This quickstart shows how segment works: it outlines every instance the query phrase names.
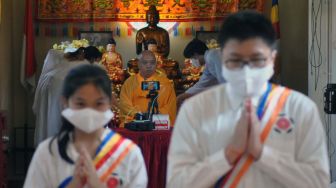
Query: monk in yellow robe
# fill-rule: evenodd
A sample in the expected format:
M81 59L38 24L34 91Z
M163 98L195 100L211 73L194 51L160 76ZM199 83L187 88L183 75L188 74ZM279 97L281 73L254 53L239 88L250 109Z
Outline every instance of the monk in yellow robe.
M148 104L151 100L147 96L150 91L145 91L141 89L141 85L142 81L160 81L160 90L158 90L158 106L160 114L168 114L170 119L170 124L173 125L175 120L176 114L176 97L173 85L173 83L169 81L165 75L160 74L156 72L156 68L157 64L155 56L151 51L145 50L140 54L139 58L138 68L139 66L139 73L128 78L122 87L120 95L120 103L119 105L121 113L121 127L123 127L125 123L133 120L136 113L143 113L147 112L148 108Z

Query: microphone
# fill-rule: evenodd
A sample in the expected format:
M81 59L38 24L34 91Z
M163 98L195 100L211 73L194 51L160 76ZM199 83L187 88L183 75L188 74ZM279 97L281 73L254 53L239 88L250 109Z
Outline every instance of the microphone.
M159 95L157 92L155 99L154 97L152 100L153 101L150 101L149 106L151 108L147 109L149 110L148 113L148 120L152 121L152 117L154 113L154 106L156 109L156 113L159 113L158 104L158 100L157 102ZM150 104L151 103L151 106Z
M155 112L155 108L157 114L159 111L158 107L157 100L159 96L158 90L160 89L160 82L158 81L142 81L141 85L141 89L145 91L149 91L147 96L145 96L151 100L148 103L148 110L147 115L144 119L144 114L137 114L136 116L136 120L133 121L125 124L125 128L130 130L137 131L150 131L155 129L155 124L153 121L153 115Z

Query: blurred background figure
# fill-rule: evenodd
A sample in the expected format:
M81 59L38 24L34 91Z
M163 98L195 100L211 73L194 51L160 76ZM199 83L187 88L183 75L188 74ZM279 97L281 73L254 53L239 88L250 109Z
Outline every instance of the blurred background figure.
M77 66L85 64L97 64L101 59L102 55L97 48L92 46L85 47L87 48L82 47L78 49L72 49L72 52L70 51L64 54L60 52L53 50L50 51L46 60L45 66L51 66L48 64L58 63L53 68L48 71L43 72L40 77L37 88L35 93L35 97L33 106L33 110L36 116L35 139L35 145L36 145L45 139L56 134L59 131L61 123L61 112L62 108L60 99L63 85L63 82L65 77L71 69ZM59 59L59 62L55 62L55 59Z
M220 50L218 49L213 49L209 50L205 43L198 39L194 39L188 43L184 50L184 57L189 58L193 67L205 66L202 74L198 82L182 94L177 97L177 106L180 107L184 100L211 87L220 83L224 83L225 81L222 75L221 67L221 63Z

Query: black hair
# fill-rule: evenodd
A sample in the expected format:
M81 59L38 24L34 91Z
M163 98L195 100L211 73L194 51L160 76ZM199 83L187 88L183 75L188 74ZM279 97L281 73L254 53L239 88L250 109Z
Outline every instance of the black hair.
M95 47L93 46L89 46L85 48L84 51L84 58L91 62L91 64L94 60L99 59L102 57L102 53Z
M96 65L85 64L87 65L81 65L70 70L64 80L62 92L62 96L67 100L81 87L87 84L92 84L103 91L111 100L112 94L111 84L107 74L105 70ZM68 121L62 117L62 125L60 130L57 135L52 138L49 145L49 150L51 153L51 145L54 140L57 140L58 146L58 150L62 159L71 164L74 164L74 162L68 155L66 151L67 146L70 139L70 133L74 131L74 126Z
M64 57L70 61L86 59L91 62L95 61L94 60L102 57L102 53L95 47L93 46L90 46L86 47L82 47L78 48L75 52L69 52L64 55Z
M223 23L221 27L218 39L221 48L223 48L228 40L233 39L237 40L242 41L253 38L260 38L268 45L273 48L276 40L275 33L274 29L270 20L261 14L255 11L247 10L249 11L243 11L233 14L226 18Z
M84 52L85 48L83 47L78 48L75 52L69 52L65 53L64 57L70 61L72 61L80 59L80 60L84 58Z
M148 50L148 45L151 44L157 45L157 41L155 39L151 38L145 41L144 49L147 50Z
M190 58L194 55L196 54L200 55L204 55L204 54L208 49L208 48L205 43L200 40L196 38L195 38L190 42L189 42L185 48L183 53L185 58Z
M111 37L108 41L108 44L112 44L116 45L116 41L112 38Z

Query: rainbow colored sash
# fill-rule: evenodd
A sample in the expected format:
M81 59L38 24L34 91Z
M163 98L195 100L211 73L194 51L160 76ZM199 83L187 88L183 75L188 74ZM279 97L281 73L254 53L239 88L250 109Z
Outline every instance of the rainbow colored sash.
M261 98L263 98L261 102L263 111L258 108L258 116L263 126L264 127L260 136L261 141L263 144L268 137L271 130L276 121L278 116L282 109L291 91L286 88L278 86L274 87L273 84L271 91L265 96ZM224 175L216 184L215 187L225 188L236 188L242 178L246 173L253 163L255 159L250 155L243 155L238 161L229 172Z
M112 173L122 162L129 153L134 148L135 144L129 140L124 138L117 133L114 132L110 130L103 140L101 144L99 146L96 152L96 155L93 161L94 165L96 168L99 179L103 182L106 182ZM72 178L72 176L67 178L60 184L59 188L64 188L71 182Z

